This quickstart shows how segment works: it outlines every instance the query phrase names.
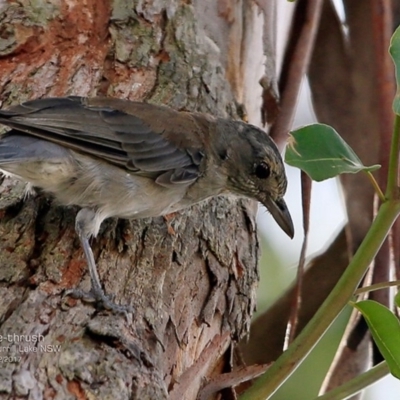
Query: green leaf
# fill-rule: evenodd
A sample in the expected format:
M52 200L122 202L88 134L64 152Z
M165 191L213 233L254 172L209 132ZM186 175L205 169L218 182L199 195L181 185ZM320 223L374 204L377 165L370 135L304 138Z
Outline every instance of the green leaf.
M396 74L396 78L397 88L395 97L393 103L393 109L396 114L400 116L400 27L398 27L393 35L391 39L389 50L395 66Z
M303 170L315 181L322 181L326 179L331 178L343 173L356 173L360 171L373 171L379 168L379 165L368 166L364 166L359 158L349 146L332 127L324 124L313 124L301 128L291 132L285 154L285 162L290 165L297 167Z
M365 300L355 303L354 305L363 315L368 325L374 340L382 355L385 359L389 367L391 374L400 380L400 323L398 318L386 307L375 301L369 300Z

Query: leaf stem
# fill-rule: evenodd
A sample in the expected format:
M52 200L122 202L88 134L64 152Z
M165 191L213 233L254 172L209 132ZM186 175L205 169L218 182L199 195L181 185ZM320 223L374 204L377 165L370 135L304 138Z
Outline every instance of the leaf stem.
M379 364L373 367L366 372L350 380L344 384L324 394L325 395L318 396L316 400L344 400L349 398L355 395L364 389L368 386L376 382L381 379L389 373L389 369L387 363L384 361Z
M381 189L372 173L369 171L365 171L366 174L371 183L375 190L375 191L379 197L380 201L383 203L386 199L384 194Z
M388 287L400 286L400 280L395 280L397 281L390 281L382 282L368 286L357 289L354 294L357 296L366 293L383 289L390 288Z
M399 201L386 201L381 206L365 238L358 249L349 265L336 285L325 301L308 324L277 361L270 367L268 371L259 378L255 382L240 398L240 400L264 400L269 398L293 372L313 348L343 308L351 299L361 280L387 235L392 225L400 212Z

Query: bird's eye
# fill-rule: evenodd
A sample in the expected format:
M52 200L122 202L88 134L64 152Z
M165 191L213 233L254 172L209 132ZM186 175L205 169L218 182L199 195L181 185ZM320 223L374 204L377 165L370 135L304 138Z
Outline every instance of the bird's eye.
M227 151L223 151L219 153L219 156L221 160L225 161L228 157Z
M266 179L270 176L271 172L270 167L264 162L262 162L256 166L255 170L255 174L258 178L262 179Z

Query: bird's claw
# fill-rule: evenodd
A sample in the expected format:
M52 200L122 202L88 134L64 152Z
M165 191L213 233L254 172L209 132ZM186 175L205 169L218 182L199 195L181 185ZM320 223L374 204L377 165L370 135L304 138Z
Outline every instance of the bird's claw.
M134 308L128 305L123 306L115 303L112 299L105 294L102 289L98 290L93 288L89 291L85 291L81 289L71 289L66 291L65 295L73 297L79 299L84 302L94 304L100 309L108 310L113 312L117 314L123 314L129 319L132 319L128 316L134 314Z

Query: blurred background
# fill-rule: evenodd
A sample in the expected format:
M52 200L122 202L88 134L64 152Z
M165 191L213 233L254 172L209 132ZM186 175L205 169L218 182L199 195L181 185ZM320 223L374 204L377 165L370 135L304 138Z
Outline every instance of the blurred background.
M264 207L260 207L258 217L262 255L260 266L261 274L261 279L258 296L258 312L263 311L272 304L295 279L303 237L300 180L299 170L286 165L286 170L288 178L288 190L285 198L294 221L296 233L294 239L290 240L275 223ZM308 259L324 251L347 221L341 186L338 179L331 179L320 183L313 182L311 204L311 215L309 241L307 255ZM286 400L290 398L297 400L311 400L307 395L307 388L315 384L315 374L320 372L322 377L325 373L322 364L330 361L341 335L342 328L339 320L322 341L308 360L293 375L293 385L288 385L284 390L280 390L273 396L275 400ZM363 395L362 400L400 400L400 381L391 376L387 376L367 389ZM277 66L279 70L289 25L295 4L287 1L278 1L278 9ZM299 103L293 125L293 129L312 123L316 121L312 108L307 80L303 84ZM340 0L335 0L335 4L340 15L343 15L343 6ZM299 385L299 380L305 384ZM301 386L305 389L303 394Z

